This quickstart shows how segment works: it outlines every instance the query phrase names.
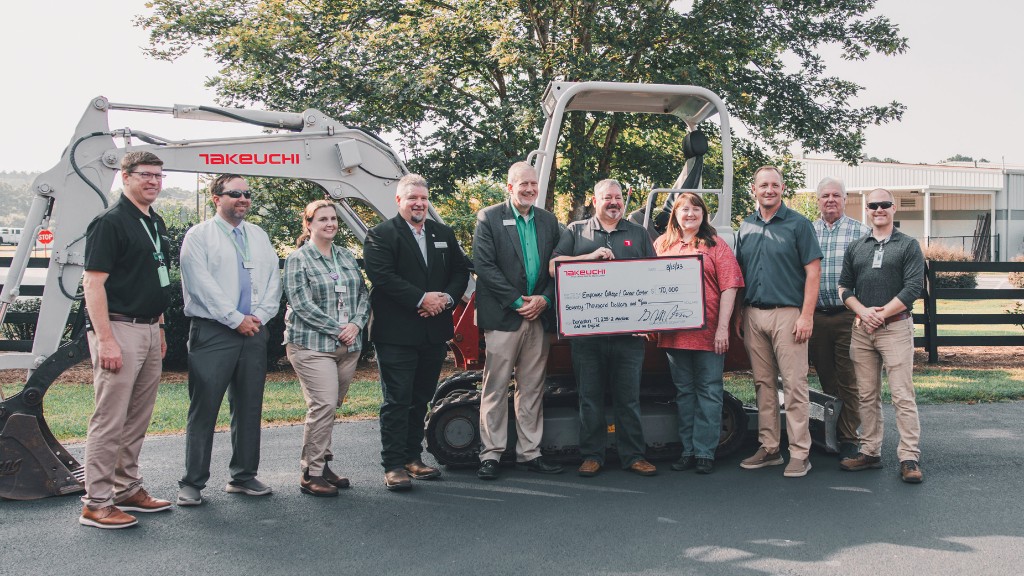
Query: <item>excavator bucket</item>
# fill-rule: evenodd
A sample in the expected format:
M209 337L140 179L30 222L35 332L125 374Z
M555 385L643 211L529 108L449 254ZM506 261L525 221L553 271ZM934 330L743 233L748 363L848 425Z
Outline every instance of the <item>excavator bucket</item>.
M0 434L0 497L15 500L30 500L84 491L84 468L54 437L42 417L29 414L12 414L6 421Z

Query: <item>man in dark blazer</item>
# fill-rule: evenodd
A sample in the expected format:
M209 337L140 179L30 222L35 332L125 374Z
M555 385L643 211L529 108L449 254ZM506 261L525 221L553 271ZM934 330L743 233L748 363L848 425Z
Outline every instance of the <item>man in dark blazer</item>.
M507 446L508 413L507 392L514 371L516 382L514 400L517 442L516 467L543 473L559 473L563 468L543 461L539 447L543 432L543 413L542 402L549 341L544 325L552 326L549 313L553 308L555 288L547 264L560 235L557 219L552 213L534 205L538 195L538 179L535 169L524 161L510 167L508 175L509 200L489 207L479 212L474 237L474 268L477 275L477 323L484 332L487 351L480 408L481 460L478 477L487 480L498 478L498 463Z
M398 182L396 197L399 215L369 230L364 246L365 270L372 284L369 335L375 347L381 380L383 402L379 413L385 483L389 490L411 489L410 475L417 480L440 477L440 471L421 462L424 417L447 353L447 343L454 335L452 309L465 292L468 282L468 264L452 230L440 223L427 219L429 200L426 181L420 175L408 174Z

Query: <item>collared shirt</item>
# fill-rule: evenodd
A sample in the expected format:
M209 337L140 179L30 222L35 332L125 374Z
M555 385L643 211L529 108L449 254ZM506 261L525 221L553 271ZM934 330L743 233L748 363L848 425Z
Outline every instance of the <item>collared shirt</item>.
M245 316L237 310L239 289L237 245L231 236L232 225L216 215L210 219L194 226L187 232L182 243L180 262L184 300L184 312L186 316L212 320L234 329L244 320ZM278 256L267 235L259 226L243 221L240 226L247 241L249 257L253 267L249 270L252 288L251 314L257 317L264 325L276 315L280 306L282 290Z
M528 295L532 295L541 270L541 266L534 213L534 209L532 206L525 217L519 212L510 199L507 203L515 216L516 227L522 248ZM523 306L524 302L521 296L510 307L514 309L518 309ZM550 307L552 303L544 296Z
M623 219L619 220L615 229L611 231L605 231L596 216L586 220L575 221L568 225L552 254L552 258L559 256L577 256L589 253L601 248L610 248L616 259L651 258L657 257L649 235L643 227Z
M744 304L802 307L806 276L805 265L822 258L822 253L810 221L782 204L773 217L766 221L761 217L759 209L742 221L736 243L736 256L742 270L746 286Z
M289 303L289 310L286 316L286 328L285 341L315 351L333 353L341 345L338 337L345 323L353 323L361 329L366 325L369 315L369 294L357 262L347 250L332 244L333 256L330 260L324 257L312 242L308 242L286 258L284 276L284 290ZM350 353L362 349L362 338L357 337L352 345L347 348ZM336 292L336 283L344 288L342 292ZM331 274L339 275L336 281ZM339 297L343 307L338 307ZM339 266L335 270L335 260Z
M170 302L168 290L160 285L158 270L159 263L154 255L153 232L154 227L162 239L160 243L165 263L169 262L167 232L163 219L151 208L145 215L126 195L122 194L118 201L106 211L97 216L89 225L87 230L85 252L85 270L110 274L104 284L109 312L136 317L154 318L162 314Z
M908 310L912 309L914 301L921 296L924 284L924 256L919 244L916 240L895 229L888 238L880 242L870 235L861 238L850 244L844 255L844 262L839 285L847 289L844 293L844 300L854 295L866 307L884 306L894 298L898 298ZM873 266L880 250L882 259L878 267Z
M410 223L406 221L418 246L424 263L427 264L427 248L425 232L425 226L421 225L419 231Z
M842 270L843 258L847 247L855 240L870 233L870 228L858 221L843 215L831 225L820 218L813 223L815 232L823 255L819 288L818 307L833 308L842 307L843 303L838 294L838 282Z

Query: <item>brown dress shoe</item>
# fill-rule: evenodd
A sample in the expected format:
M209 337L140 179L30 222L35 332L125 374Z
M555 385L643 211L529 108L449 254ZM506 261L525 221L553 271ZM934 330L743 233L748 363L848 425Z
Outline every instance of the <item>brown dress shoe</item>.
M596 459L586 459L577 470L578 475L584 477L592 477L597 475L601 469L601 465Z
M338 495L338 489L323 476L310 476L306 469L300 482L300 492L319 497L332 497Z
M115 502L116 506L122 511L127 512L138 512L147 513L158 512L170 509L172 503L168 501L154 498L147 493L145 489L141 488L131 496L119 502Z
M657 474L657 468L653 465L644 459L642 459L635 462L629 466L629 470L641 476L652 476Z
M137 525L137 521L135 517L123 512L115 506L111 505L97 509L93 509L83 506L82 514L79 519L79 524L105 529L119 529Z
M405 469L412 478L419 480L425 480L438 478L441 474L440 470L426 465L421 460L417 459L405 465Z
M412 489L412 484L409 476L405 469L401 468L396 468L385 472L385 484L387 489L391 491L402 491Z
M339 489L346 489L350 487L350 482L348 478L339 476L331 470L326 462L322 473L322 477L333 486Z

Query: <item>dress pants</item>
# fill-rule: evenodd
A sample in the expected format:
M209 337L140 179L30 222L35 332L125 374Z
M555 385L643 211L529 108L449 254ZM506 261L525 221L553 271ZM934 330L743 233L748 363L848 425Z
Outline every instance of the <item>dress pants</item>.
M540 445L543 434L543 400L546 366L550 342L540 319L524 320L517 331L484 331L487 350L480 407L481 461L491 459L500 460L507 447L508 439L508 385L515 372L515 389L513 399L517 440L516 461L525 462L541 456Z
M907 460L918 461L920 456L919 442L920 428L915 392L912 380L913 364L913 319L907 318L882 327L869 334L862 326L854 329L851 341L851 356L857 371L863 438L861 452L870 456L880 456L883 434L883 422L881 392L881 368L885 367L900 438L896 454L901 462Z
M571 344L574 370L578 391L580 411L580 452L584 459L593 459L604 465L607 437L607 424L604 399L605 391L610 392L613 404L616 448L623 468L627 468L637 461L644 459L646 446L644 440L640 414L639 389L645 346L645 339L627 334L626 336L598 336L574 339Z
M789 307L764 310L747 306L744 315L744 344L750 358L755 385L758 410L758 435L761 446L770 452L778 451L781 443L777 381L781 373L786 412L786 421L790 458L807 460L811 444L809 425L808 354L808 343L795 343L793 329L800 314L800 308Z
M850 355L850 345L853 323L856 317L852 311L846 310L833 314L815 312L813 333L809 343L810 359L815 368L823 391L827 394L841 399L842 407L837 426L839 442L858 444L858 430L860 426L859 405L856 374Z
M447 344L398 345L374 342L380 374L383 400L380 411L380 427L382 446L381 459L385 470L395 469L420 458L424 433L424 419L427 407L437 386L438 379L443 362L447 355Z
M190 486L202 490L209 479L214 434L217 418L226 391L230 405L232 454L229 466L230 476L234 482L241 483L256 477L259 466L263 399L267 365L267 345L269 330L262 326L255 336L245 336L218 322L193 317L191 324L188 345L189 380L188 385L190 403L188 412L186 435L185 475L179 482L180 486Z
M143 480L138 462L146 431L150 423L155 403L162 369L161 340L158 324L134 324L123 322L111 322L112 332L121 349L123 366L117 373L101 369L95 332L87 333L94 373L95 409L88 425L85 456L85 478L86 494L81 501L90 508L99 509L131 497L142 487Z
M336 410L341 408L356 369L360 351L347 352L347 346L339 346L335 352L320 352L289 343L286 347L287 356L297 375L308 408L305 422L300 462L302 471L308 470L310 476L322 476L325 462L332 459L331 442Z

